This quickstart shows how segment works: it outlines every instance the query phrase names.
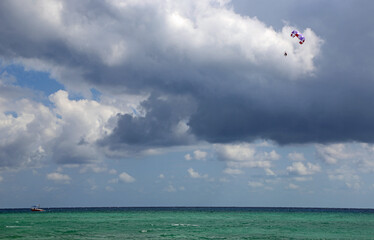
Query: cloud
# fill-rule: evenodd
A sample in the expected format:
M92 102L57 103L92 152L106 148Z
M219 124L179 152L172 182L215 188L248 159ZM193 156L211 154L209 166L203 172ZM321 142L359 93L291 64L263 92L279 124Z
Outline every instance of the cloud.
M165 190L165 191L170 192L175 192L178 190L172 185L168 185L167 189L166 187Z
M190 154L186 154L185 157L186 160L188 161L192 160L192 158Z
M273 51L282 51L286 45L291 51L296 47L288 41L288 34L276 32L255 18L243 17L235 13L228 7L218 1L207 1L176 3L168 1L149 1L122 5L115 1L108 1L101 3L96 3L84 1L78 4L73 2L57 1L39 1L27 5L28 11L23 11L24 7L10 1L2 1L2 14L4 22L14 27L14 31L10 32L5 28L0 29L4 33L8 34L10 38L16 38L24 32L28 45L23 47L18 46L19 40L11 48L24 61L31 59L37 59L47 65L56 77L62 78L75 72L75 79L83 78L87 75L94 78L96 71L108 73L114 69L113 78L107 80L118 84L119 78L118 74L128 72L125 76L131 85L136 85L133 78L138 75L139 65L143 63L151 66L139 77L144 81L149 81L149 75L160 72L162 77L168 72L165 68L169 63L179 69L183 66L190 70L194 68L193 61L205 64L216 61L223 63L229 63L232 59L236 62L263 63L279 63L280 56L274 58ZM295 60L290 60L295 67L287 70L305 72L313 70L313 63L308 55L301 58L301 53L295 52ZM56 47L56 54L60 54L58 60L48 48L51 44ZM5 47L11 47L10 42L4 41L3 54L9 54ZM13 25L10 20L25 23L25 29L19 25ZM282 63L278 70L283 72L287 64ZM312 34L309 39L311 46L314 38ZM76 59L67 59L73 55ZM92 80L99 81L97 76ZM31 48L39 48L39 52ZM174 71L169 72L175 76ZM78 67L75 63L80 63Z
M118 178L115 178L111 179L107 182L112 184L116 184L120 181L119 180Z
M373 156L374 150L374 145L370 144L367 144L363 143L365 144L360 144L360 147L356 153L357 154L351 154L354 162L357 164L358 168L360 171L365 173L370 172L368 173L374 172L374 160Z
M265 171L266 175L269 176L276 176L276 173L275 175L274 171L270 170L272 169L266 168Z
M338 163L339 160L346 159L350 157L350 154L346 151L345 146L344 144L331 144L329 145L317 145L316 147L318 156L324 161L329 164L334 164Z
M114 107L102 104L92 100L70 100L66 91L60 90L49 97L50 101L55 105L54 111L60 118L61 134L55 138L56 143L53 147L53 158L59 163L86 163L99 161L103 158L103 154L97 149L96 142L107 134L111 132L114 126L111 126L109 120L121 111Z
M105 190L109 192L113 192L114 190L114 188L110 186L106 186L105 189Z
M157 96L153 95L148 99L140 104L141 106L146 112L144 116L138 116L131 114L117 114L117 125L113 130L113 132L109 134L101 141L101 145L108 148L109 151L115 151L123 149L128 150L140 148L140 150L145 148L156 147L163 147L188 144L192 142L193 138L188 132L188 127L185 122L192 107L190 99L183 96ZM179 106L185 106L182 108Z
M304 2L294 3L281 4L284 11L270 15L263 5L247 3L242 3L243 7L247 6L247 12L255 13L254 9L263 8L264 12L260 16L268 17L278 24L280 19L291 19L299 24L310 24L325 40L318 63L319 67L314 77L302 78L308 82L300 81L289 85L282 81L282 77L270 74L266 76L262 75L263 85L252 84L240 85L249 97L238 95L240 91L218 94L218 98L200 105L198 111L191 120L192 129L200 138L215 142L247 141L259 138L266 139L271 139L281 144L318 142L319 143L331 143L356 141L373 142L373 134L368 134L368 129L372 129L374 116L371 112L368 103L373 100L369 90L374 86L371 80L374 75L370 67L373 62L369 57L370 53L361 58L358 53L368 51L372 54L374 49L365 47L366 40L372 37L370 31L358 37L354 36L364 29L371 29L371 25L367 23L360 24L353 18L369 14L367 9L374 4L368 2L361 6L356 6L351 2L325 5L324 13L319 11L322 2L318 1L312 4ZM348 14L349 18L338 18L332 16ZM313 8L313 11L299 11L306 8ZM309 20L300 22L300 18ZM209 110L213 115L206 114ZM332 32L331 29L340 29ZM354 43L356 47L350 47Z
M255 188L263 187L265 185L261 182L249 181L248 184L250 187Z
M226 174L233 175L237 175L245 173L240 169L227 168L222 171Z
M114 178L109 180L108 183L112 184L116 184L120 181L124 183L132 183L136 181L136 179L132 176L125 172L121 172L123 173L119 174L118 178Z
M102 126L86 133L78 142L98 140L107 157L124 156L130 152L140 152L146 149L190 144L200 140L215 143L249 142L258 139L272 140L280 144L305 143L315 142L326 143L349 141L374 142L373 127L374 115L371 111L373 76L371 54L373 50L366 47L371 33L359 29L370 29L369 21L357 23L357 15L369 16L366 5L354 6L350 3L326 5L325 12L316 11L319 1L313 4L301 2L285 9L285 14L292 11L290 24L286 23L276 28L269 25L259 17L247 16L237 13L229 1L210 0L174 2L165 0L120 2L116 1L38 1L24 4L6 0L0 2L0 35L8 37L0 39L0 57L4 64L19 63L29 69L47 72L65 86L68 91L82 92L85 97L92 87L102 92L104 99L130 94L141 100L140 112L119 111L112 121L111 131L103 131ZM71 132L72 142L64 141L50 151L61 153L71 151L71 156L55 154L58 163L94 161L97 151L90 145L76 145L76 136ZM296 24L300 24L300 18L312 26L297 27L306 37L306 44L300 45L288 35ZM311 6L314 11L301 17L298 10ZM94 113L92 102L85 103L76 101L74 107L86 105ZM353 13L346 17L335 17L346 15L343 9L353 9ZM71 114L71 122L82 117ZM282 54L285 50L290 54L286 59ZM59 93L55 96L61 99L63 94Z
M299 189L300 187L298 185L291 183L289 183L287 187L289 189L296 190L294 189Z
M26 99L35 97L35 95L31 90L23 88L17 86L17 81L16 77L15 77L7 72L7 71L2 69L2 65L0 62L0 89L1 99L0 103L3 104L7 101L12 100L14 101L19 100L24 98ZM15 105L9 103L6 105L2 106L2 111L8 104L8 108L10 104L10 106L14 106Z
M194 152L194 158L198 160L205 160L207 156L207 152L202 151L198 150L197 150L195 151Z
M208 178L208 175L207 174L203 175L202 175L196 171L192 168L189 168L187 171L189 174L191 178Z
M362 178L365 174L369 174L374 171L373 144L361 143L347 143L345 144L340 144L316 145L316 151L317 155L323 162L327 163L329 168L326 171L327 175L330 180L343 182L347 188L356 190L361 189L362 185L363 185Z
M50 180L60 183L62 183L69 184L71 180L71 179L68 175L56 172L52 173L47 174L47 179Z
M294 180L298 182L300 182L311 181L312 179L312 177L298 176L296 176L292 178Z
M110 119L120 112L117 108L90 100L69 100L67 92L62 90L50 95L49 100L55 105L48 107L34 100L28 99L29 95L29 90L14 85L10 82L3 81L0 85L0 92L9 88L13 89L16 94L12 95L3 94L0 98L0 168L14 168L39 166L51 158L58 163L65 164L77 164L101 161L104 155L96 144L97 140L109 133L115 127L110 125Z
M9 168L32 167L39 166L43 162L45 157L49 152L49 143L60 133L59 120L47 107L42 104L27 98L29 95L27 90L14 86L10 83L4 83L0 85L0 92L5 91L9 88L13 89L9 93L16 93L15 95L1 94L0 101L0 168Z
M353 143L345 144L339 143L341 144L316 145L316 153L319 158L324 162L332 166L341 167L345 167L359 170L361 172L366 173L374 171L374 160L373 156L374 150L373 144L361 143Z
M161 0L120 4L116 1L95 2L89 1L74 2L57 0L48 2L40 1L27 5L29 11L12 1L2 1L0 14L3 25L0 29L1 34L8 37L1 40L0 57L16 61L31 69L50 72L52 77L63 83L69 89L87 92L87 88L95 87L106 95L130 93L137 95L151 95L143 104L145 115L136 117L122 113L118 117L117 126L112 134L103 141L110 150L117 151L126 147L140 144L144 147L188 144L192 134L202 139L214 142L225 142L233 140L249 140L259 137L282 141L268 126L273 126L274 130L292 128L284 125L299 109L292 106L289 112L282 113L283 107L299 97L291 94L281 101L286 93L304 91L289 91L287 82L302 81L316 71L315 59L320 53L322 41L310 28L302 29L308 44L301 46L289 36L292 26L285 26L278 32L257 18L236 14L228 3L216 0L174 2ZM273 84L279 84L287 89L273 92ZM281 53L287 48L290 56L287 61ZM166 96L169 100L161 102L159 96ZM269 105L266 96L275 97ZM176 108L175 99L183 110ZM221 126L227 126L226 132L221 130ZM268 122L260 128L256 125ZM217 111L218 106L226 111ZM297 115L296 120L305 118ZM249 95L246 89L251 89Z
M287 172L291 174L301 175L303 176L308 175L312 175L316 173L321 171L321 169L319 165L317 164L313 164L309 162L308 162L305 164L301 162L293 162L292 165L287 167Z
M110 174L114 175L117 174L117 170L113 169L110 169L109 171L109 175Z
M193 156L190 155L192 154L187 154L185 155L185 159L189 161L190 160L194 159L199 160L206 160L206 158L208 154L209 153L200 150L196 150L193 152Z
M269 169L272 165L272 161L278 160L281 157L273 150L270 152L257 152L253 145L246 143L242 143L238 144L215 144L215 150L219 159L225 161L229 169L234 168L238 169L243 168L262 168Z
M304 161L306 160L303 153L292 152L294 153L290 153L289 152L288 157L291 161Z
M135 178L131 176L127 173L126 172L122 172L119 176L119 178L122 182L127 183L131 183L135 181Z
M87 171L91 171L95 173L98 173L109 172L106 166L101 166L94 164L87 164L83 166L82 167L80 171L80 173L86 173Z
M347 167L342 167L338 169L329 173L328 174L329 179L337 181L343 181L346 186L346 187L357 190L361 188L361 184L362 185L360 176L356 174L354 170L346 168Z
M98 186L95 182L95 180L91 178L87 179L86 181L88 184L90 188L88 188L92 191L96 190L98 187Z

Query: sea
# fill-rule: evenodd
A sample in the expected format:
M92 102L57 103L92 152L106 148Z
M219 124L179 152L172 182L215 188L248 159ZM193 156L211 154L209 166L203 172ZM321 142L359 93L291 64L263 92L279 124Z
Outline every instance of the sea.
M0 209L0 239L374 239L374 209L290 208L254 208L232 207L118 207L114 208L49 208L44 212L32 212L28 209Z

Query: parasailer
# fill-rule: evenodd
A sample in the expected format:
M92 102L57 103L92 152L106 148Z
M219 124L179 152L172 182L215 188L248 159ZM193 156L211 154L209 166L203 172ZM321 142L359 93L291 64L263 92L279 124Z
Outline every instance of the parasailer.
M300 40L299 43L302 44L305 42L305 37L299 32L295 30L294 29L291 33L291 37L293 37L294 39L295 36Z

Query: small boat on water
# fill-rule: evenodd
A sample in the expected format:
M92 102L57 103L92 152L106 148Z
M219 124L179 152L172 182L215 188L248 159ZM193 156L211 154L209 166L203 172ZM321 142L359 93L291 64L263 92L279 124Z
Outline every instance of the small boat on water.
M40 205L34 205L36 206L32 206L31 211L36 211L41 212L46 210L40 208Z

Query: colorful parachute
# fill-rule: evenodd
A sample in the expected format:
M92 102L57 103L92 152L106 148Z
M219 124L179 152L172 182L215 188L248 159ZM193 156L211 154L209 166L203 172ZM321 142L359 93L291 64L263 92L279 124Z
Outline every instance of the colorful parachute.
M294 38L295 36L300 40L299 43L302 44L305 42L305 38L302 34L295 30L293 30L291 34L291 38L292 37Z

